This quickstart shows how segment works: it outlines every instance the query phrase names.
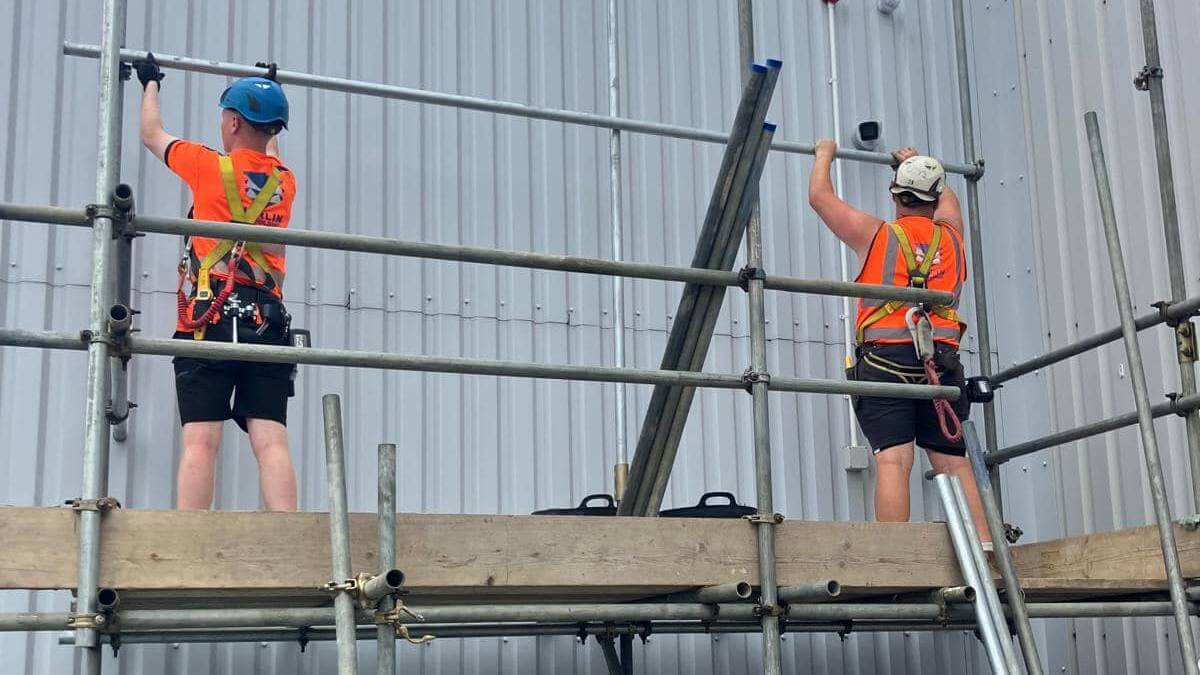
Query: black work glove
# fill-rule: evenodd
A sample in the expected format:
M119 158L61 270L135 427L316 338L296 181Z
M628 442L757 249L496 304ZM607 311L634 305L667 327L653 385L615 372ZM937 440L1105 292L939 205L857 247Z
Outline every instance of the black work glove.
M264 77L272 81L277 82L277 65L274 61L269 63L260 61L255 63L255 67L267 68L267 72Z
M137 62L136 67L137 76L139 81L145 89L151 81L158 82L161 89L161 81L164 76L152 53L147 53L147 59Z

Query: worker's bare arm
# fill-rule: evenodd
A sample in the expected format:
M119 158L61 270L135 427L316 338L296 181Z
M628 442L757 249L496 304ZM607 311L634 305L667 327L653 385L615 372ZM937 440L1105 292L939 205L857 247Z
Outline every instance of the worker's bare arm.
M947 184L940 196L934 216L935 222L943 222L948 224L955 228L961 234L963 231L963 221L960 203L956 194L951 187Z
M835 141L825 139L818 142L816 146L816 157L809 184L809 203L829 229L861 258L865 256L880 224L880 219L854 208L839 198L834 189L831 177L831 167L836 151Z
M143 144L152 154L160 160L164 160L167 147L177 138L166 132L164 128L158 100L159 82L150 82L145 88L142 99L140 123L140 137Z

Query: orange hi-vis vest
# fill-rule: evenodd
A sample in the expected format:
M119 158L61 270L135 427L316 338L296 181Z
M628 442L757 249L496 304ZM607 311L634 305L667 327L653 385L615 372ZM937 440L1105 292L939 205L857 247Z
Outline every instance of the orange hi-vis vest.
M922 216L904 216L891 223L880 224L857 279L861 283L916 287L951 292L955 298L951 305L926 306L932 324L934 341L957 347L966 325L957 314L959 297L966 278L966 268L961 236L953 227ZM906 324L906 315L912 304L900 301L859 299L856 328L857 343L912 343L912 336Z

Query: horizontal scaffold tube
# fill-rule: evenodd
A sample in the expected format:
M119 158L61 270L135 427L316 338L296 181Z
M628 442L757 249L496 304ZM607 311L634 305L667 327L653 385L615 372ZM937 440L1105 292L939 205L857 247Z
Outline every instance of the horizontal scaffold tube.
M651 621L692 621L709 623L750 622L755 618L756 606L749 604L704 605L700 604L642 604L502 605L409 607L420 618L405 622L412 625L503 623L527 624L534 623L571 623L576 625L596 622L635 623ZM312 608L248 609L180 609L128 610L116 612L108 630L112 632L248 628L308 628L333 626L333 607ZM805 624L853 621L897 621L938 623L947 618L962 625L973 622L970 606L945 607L935 603L836 603L790 606L783 612L791 631ZM1038 602L1026 604L1031 618L1170 617L1172 604L1164 601ZM68 613L38 613L34 614L0 614L0 632L64 630L67 626ZM374 625L374 616L360 611L359 625ZM1188 611L1198 614L1194 603Z
M439 260L508 266L513 267L693 283L717 286L736 286L740 284L737 272L607 260L596 258L408 241L382 237L310 230L273 228L254 225L139 215L132 220L131 229L138 232L191 236L197 235L225 239ZM802 293L943 304L953 299L950 293L923 289L827 280L769 276L765 284L768 289ZM26 221L87 227L90 223L84 211L22 204L0 203L0 220Z
M1103 345L1121 340L1121 329L1116 327L1069 344L997 372L991 379L994 385L998 385L1039 369L1049 366ZM1196 314L1200 309L1200 296L1196 296L1168 305L1161 310L1146 314L1135 319L1135 328L1139 331L1170 321L1184 321Z
M279 69L275 76L281 84L292 84L305 87L487 112L661 136L724 144L728 142L728 134L666 123L649 122L589 113L531 106L517 103L318 75ZM263 76L265 68L167 54L155 51L155 59L162 68L236 77ZM839 148L836 155L842 159L890 166L894 161L890 154ZM780 152L813 155L816 151L812 144L776 140L771 149ZM97 45L65 42L62 51L66 55L96 58L100 53ZM945 171L970 176L980 175L980 167L971 165L944 161ZM147 51L122 49L121 60L127 62L145 60Z
M431 372L603 382L623 382L633 384L660 384L709 388L740 389L746 385L741 375L694 372L480 360L452 357L416 356L376 352L267 345L256 345L129 336L125 343L125 353L198 358ZM912 399L944 398L955 401L962 391L956 387L797 378L771 377L770 389L786 392L873 396ZM75 333L34 331L0 328L0 346L81 350L86 348L86 336Z
M1137 424L1137 413L1131 411L1120 415L1113 416L1100 422L1090 423L1004 448L987 456L986 462L989 466L997 465L1040 450L1080 440ZM1194 394L1154 405L1150 408L1153 419L1168 415L1183 413L1200 408L1200 394Z

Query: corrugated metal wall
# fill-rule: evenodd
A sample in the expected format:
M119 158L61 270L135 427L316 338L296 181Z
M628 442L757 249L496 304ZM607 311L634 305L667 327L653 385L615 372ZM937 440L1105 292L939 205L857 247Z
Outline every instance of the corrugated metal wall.
M976 1L969 6L978 137L989 171L981 185L991 309L998 357L1005 365L1116 323L1080 119L1086 108L1101 111L1138 307L1167 294L1147 103L1128 83L1142 62L1136 3ZM609 257L607 139L604 131L292 88L293 122L281 150L303 187L292 226L440 242ZM419 2L133 1L129 11L129 46L243 63L269 57L292 69L584 111L606 111L606 2L496 1ZM325 509L319 396L342 393L350 448L352 509L374 510L374 445L400 442L400 506L405 511L515 513L568 504L609 487L613 452L612 392L606 385L306 368L290 410L302 509ZM609 285L604 278L293 249L287 293L291 310L322 346L453 356L612 365ZM97 41L98 2L13 0L0 4L0 73L0 198L75 206L91 201L95 151L96 62L60 56L62 40ZM962 156L949 3L911 1L887 18L862 1L837 5L844 121L883 120L885 144L912 143L955 161ZM729 126L738 89L734 3L724 0L622 3L622 72L626 116L718 129ZM3 349L0 360L0 503L52 505L78 491L84 357ZM1035 540L1149 522L1150 512L1135 434L1130 431L1015 461L1003 473L1010 516ZM716 146L626 134L626 259L675 264L688 263L721 150ZM775 395L771 406L778 508L794 519L862 519L870 516L870 476L842 471L839 451L845 443L845 404L831 397ZM77 329L86 321L89 238L76 230L7 223L0 230L0 321L15 328ZM809 140L831 129L824 4L760 0L755 3L758 55L785 61L772 115L785 139ZM1002 442L1009 443L1132 408L1120 346L1008 385L1000 396ZM132 398L138 402L128 442L112 446L111 493L133 508L170 508L178 442L169 363L158 357L133 362ZM789 673L983 673L973 638L952 634L785 637ZM687 505L706 489L730 489L753 502L748 398L731 392L704 392L688 426L667 501ZM1053 672L1170 672L1177 656L1165 621L1115 620L1041 623L1042 650ZM837 246L806 205L807 157L775 155L762 181L767 266L773 273L836 278ZM559 638L447 641L401 652L405 667L421 673L605 672L597 650ZM1184 123L1200 114L1200 86L1180 75L1200 54L1186 39L1200 24L1195 3L1164 2L1159 9L1186 260L1198 254L1195 196L1200 140ZM124 647L116 673L328 673L334 651L320 644L301 655L293 645ZM769 294L770 367L797 376L839 377L842 350L839 300ZM759 638L658 637L636 651L638 673L758 672ZM627 286L629 365L656 368L678 297L678 284L631 281ZM178 240L150 235L136 245L134 284L146 334L169 334ZM162 97L169 131L216 145L215 99L226 83L220 78L168 72ZM132 113L125 123L123 179L134 185L143 213L183 214L189 200L177 180L140 148ZM0 672L70 673L73 655L52 636L0 636ZM230 431L219 469L218 508L257 508L257 467L242 437ZM734 296L718 327L707 369L739 373L746 365L745 304ZM1180 422L1160 421L1175 513L1191 509ZM882 213L886 168L846 166L849 199ZM1176 376L1169 335L1159 330L1144 339L1154 392L1173 390ZM0 611L63 609L63 594L4 593ZM914 478L914 518L938 518L936 498ZM634 438L650 389L629 387L629 437ZM126 85L125 110L136 112L139 87Z

